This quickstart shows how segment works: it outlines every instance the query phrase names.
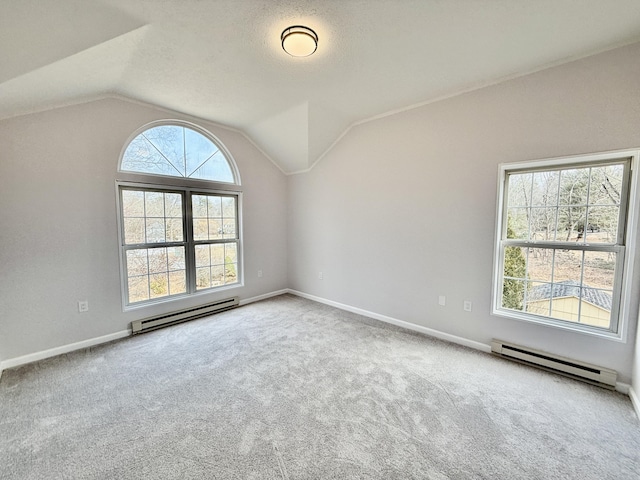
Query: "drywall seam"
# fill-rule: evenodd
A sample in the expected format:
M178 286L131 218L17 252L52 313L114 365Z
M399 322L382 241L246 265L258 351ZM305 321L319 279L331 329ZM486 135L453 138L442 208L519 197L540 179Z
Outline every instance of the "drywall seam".
M77 350L94 346L130 336L131 334L130 330L124 330L122 331L73 343L34 353L10 359L3 361L1 366L2 370L19 366L70 352Z
M387 316L319 297L290 289L287 292L292 294L338 308L344 310L408 329L433 337L468 347L488 353L491 353L491 347L488 345L450 334Z

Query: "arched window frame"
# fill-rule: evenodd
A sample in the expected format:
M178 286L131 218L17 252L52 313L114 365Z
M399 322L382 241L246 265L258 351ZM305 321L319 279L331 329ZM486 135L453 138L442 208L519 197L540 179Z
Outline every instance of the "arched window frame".
M242 211L242 191L240 174L233 156L219 139L206 130L192 123L178 120L162 120L145 124L130 135L122 149L118 161L116 190L121 279L122 303L124 311L192 296L209 294L243 286ZM122 165L125 152L133 140L146 131L164 125L183 127L193 130L212 142L226 158L234 179L234 183L123 170ZM156 242L127 243L125 236L125 216L123 210L123 191L151 192L180 194L182 201L182 222L184 239L179 242L168 241ZM140 301L131 301L127 260L127 252L133 250L149 250L184 247L185 291L161 296ZM196 196L201 199L204 195L209 199L234 199L235 207L235 238L209 239L196 239L194 233L194 216L192 200ZM195 250L205 245L227 245L235 243L236 249L235 267L236 279L233 283L200 288L197 284L196 274L202 268L197 268ZM227 273L227 259L225 250L225 262L223 269ZM171 274L167 265L167 275ZM147 272L149 279L151 274Z

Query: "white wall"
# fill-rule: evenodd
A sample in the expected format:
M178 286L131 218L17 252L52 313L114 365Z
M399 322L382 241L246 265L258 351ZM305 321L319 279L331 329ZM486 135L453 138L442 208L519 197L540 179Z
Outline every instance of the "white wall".
M640 146L640 44L636 44L354 127L319 164L308 173L289 177L289 282L293 289L487 344L495 337L617 369L623 382L631 379L639 296L634 295L628 344L521 322L490 315L491 286L498 163L554 157ZM472 313L463 312L464 299L473 301ZM447 305L441 308L437 303L439 293L447 296ZM633 292L638 292L640 267L636 269ZM318 280L318 271L323 271L324 279Z
M98 101L0 121L0 345L4 360L126 330L130 321L231 295L249 298L287 287L286 218L286 177L239 133L187 117L119 99L107 99ZM237 162L243 182L245 287L122 313L121 302L115 191L116 170L120 153L129 136L139 127L152 120L175 118L192 121L209 130L223 142ZM90 312L77 313L77 300L89 300ZM263 269L264 278L257 278L257 269Z

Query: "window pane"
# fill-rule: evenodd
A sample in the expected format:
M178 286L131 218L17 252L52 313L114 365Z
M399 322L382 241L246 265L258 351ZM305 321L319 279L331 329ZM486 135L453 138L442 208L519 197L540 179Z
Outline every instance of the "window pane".
M235 219L225 219L224 221L223 230L223 238L236 238L237 234L236 229L236 224Z
M555 229L557 208L550 208L540 207L531 209L531 240L536 241L555 241Z
M556 241L575 242L584 242L584 226L586 222L586 207L560 207L558 210Z
M525 208L510 208L508 209L506 238L511 239L529 239L529 209Z
M125 244L129 245L136 244L145 243L145 226L143 218L124 218L124 230Z
M194 218L205 218L208 216L207 211L207 196L201 195L192 195L192 213Z
M215 196L210 196L207 198L208 210L208 218L218 218L222 217L222 198Z
M548 317L550 316L550 310L551 306L550 295L552 284L548 283L538 283L530 282L527 286L527 300L526 311L533 314Z
M531 205L531 194L533 174L529 173L523 174L511 174L508 178L508 196L507 205L510 207L525 207Z
M503 263L504 267L503 276L513 278L522 279L526 279L526 248L522 247L515 247L509 246L505 247Z
M223 154L219 151L218 151L196 170L191 174L191 178L200 178L207 179L214 178L219 181L223 182L234 183L233 173L232 172L229 164Z
M144 192L140 191L126 190L122 190L122 201L123 213L124 217L144 217Z
M152 249L148 249L149 273L159 273L168 271L167 264L167 248L154 248Z
M231 263L237 263L237 245L234 243L226 243L225 245L224 243L225 251L225 262L226 264Z
M592 205L596 204L601 205L619 205L621 198L623 177L624 169L623 165L609 165L611 166L596 167L592 168L591 175L590 195L589 204Z
M584 252L583 286L611 290L613 289L615 276L616 256L615 252Z
M183 241L183 227L182 218L166 218L165 223L166 241L170 242L174 242Z
M211 263L210 254L210 250L209 245L196 245L195 248L196 267L209 267Z
M208 221L205 217L204 219L194 219L193 222L194 240L208 240Z
M186 273L183 269L178 271L173 271L169 272L169 294L172 295L184 293L186 292Z
M178 173L173 165L157 149L144 135L139 135L131 142L124 153L121 165L121 170L172 176L178 176Z
M223 238L223 233L222 218L215 218L217 219L210 218L209 221L208 239L211 240Z
M606 328L609 328L611 319L612 298L613 292L611 291L588 288L582 288L582 299L580 311L580 323Z
M237 283L237 245L234 243L228 243L224 245L225 251L225 284Z
M127 276L131 277L134 276L148 275L148 268L147 249L137 249L135 250L130 250L126 252L126 256Z
M145 191L145 213L146 217L164 217L164 196L163 192Z
M165 224L164 219L160 218L146 218L146 243L160 243L165 242Z
M550 282L552 279L552 272L554 253L554 249L536 248L529 249L527 267L528 279L537 282Z
M582 258L583 252L578 250L555 250L555 256L553 276L553 283L566 282L570 282L574 285L579 285L581 279L582 267Z
M505 279L503 287L502 303L502 307L515 310L523 310L524 300L525 282L522 280Z
M587 204L587 195L589 183L589 168L576 168L578 169L561 170L560 176L559 205L570 206L582 206Z
M128 279L128 287L129 303L134 303L147 300L149 299L148 276L144 275L146 276L130 277Z
M167 271L163 273L151 274L149 278L150 298L158 298L170 295L169 294L168 281L168 276Z
M589 243L617 243L619 211L619 207L615 206L595 206L589 208L588 217L588 225L586 235Z
M211 254L211 265L221 265L225 263L224 259L225 252L225 248L224 244L216 244L210 246Z
M211 281L210 274L211 276L210 267L201 267L196 269L196 286L197 290L211 287Z
M224 285L224 265L211 266L211 286L217 286Z
M171 271L185 270L185 247L168 247L167 250L167 261L168 269Z
M235 197L222 197L222 203L223 215L226 219L231 218L235 219L236 215Z
M173 193L164 193L165 209L165 216L170 217L182 218L182 198L181 194Z
M533 177L532 204L533 206L546 207L557 205L558 190L560 173L559 171L550 171L546 172L534 172Z

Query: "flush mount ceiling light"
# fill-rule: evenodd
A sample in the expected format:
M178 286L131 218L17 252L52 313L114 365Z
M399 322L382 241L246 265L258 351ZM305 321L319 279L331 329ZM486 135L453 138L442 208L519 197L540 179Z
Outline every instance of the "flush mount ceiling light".
M316 33L310 28L303 26L292 26L285 29L281 35L282 48L290 55L296 57L305 57L314 53L317 49L318 37Z

